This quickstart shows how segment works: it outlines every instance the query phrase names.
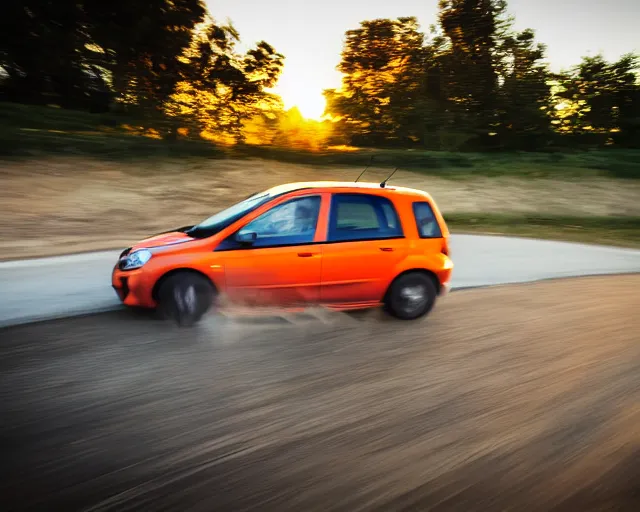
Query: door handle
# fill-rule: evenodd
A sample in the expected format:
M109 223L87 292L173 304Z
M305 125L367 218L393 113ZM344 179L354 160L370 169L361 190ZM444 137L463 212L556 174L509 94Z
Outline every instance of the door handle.
M391 247L380 247L380 250L384 252L393 252L394 249Z
M307 252L301 252L297 254L299 255L297 256L307 258L309 257L313 257L312 256L317 253Z

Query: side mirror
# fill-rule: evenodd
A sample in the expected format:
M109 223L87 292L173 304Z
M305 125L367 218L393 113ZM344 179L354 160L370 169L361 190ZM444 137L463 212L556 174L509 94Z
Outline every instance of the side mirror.
M254 232L238 232L235 237L235 239L238 243L251 245L252 244L257 240L257 234Z

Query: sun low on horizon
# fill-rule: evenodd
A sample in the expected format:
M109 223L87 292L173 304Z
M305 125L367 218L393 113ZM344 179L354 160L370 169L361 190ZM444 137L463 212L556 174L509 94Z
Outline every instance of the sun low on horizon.
M318 121L322 120L325 112L326 102L321 88L312 87L307 84L303 84L295 85L295 81L283 80L281 79L271 92L280 96L283 102L285 110L289 110L296 107L300 113L305 119Z
M321 121L324 115L326 102L322 96L317 98L310 96L309 97L299 102L292 104L292 108L297 108L305 119Z

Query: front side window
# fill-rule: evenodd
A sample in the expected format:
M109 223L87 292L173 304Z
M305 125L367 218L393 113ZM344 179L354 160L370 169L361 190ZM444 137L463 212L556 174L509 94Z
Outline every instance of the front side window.
M276 206L261 215L240 229L238 234L243 235L254 233L256 238L247 248L273 247L291 245L311 244L314 240L318 219L321 200L320 196L308 196L290 200ZM218 250L226 250L242 247L242 243L236 241L236 235L233 235L222 243Z
M442 232L431 206L427 201L424 202L417 202L413 203L413 210L420 238L442 238Z
M332 198L329 233L328 241L342 241L371 240L403 237L403 233L397 213L391 201L383 197L365 194L334 194Z

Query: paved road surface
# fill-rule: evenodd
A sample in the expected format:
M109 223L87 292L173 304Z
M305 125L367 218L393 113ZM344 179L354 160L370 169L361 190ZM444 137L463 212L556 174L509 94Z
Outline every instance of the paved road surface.
M425 322L400 323L375 315L363 322L340 314L296 325L221 323L209 317L196 329L181 329L122 311L0 329L0 511L201 512L499 512L640 512L640 382L640 318L637 314L640 275L545 282L529 286L470 290L450 295Z
M452 287L459 288L526 282L550 278L636 272L640 272L640 251L636 250L504 237L461 235L453 235L452 240L452 255L455 265ZM110 273L120 251L109 251L60 257L0 263L0 326L117 308L119 304L110 286Z

